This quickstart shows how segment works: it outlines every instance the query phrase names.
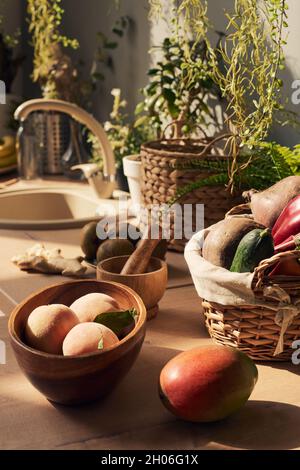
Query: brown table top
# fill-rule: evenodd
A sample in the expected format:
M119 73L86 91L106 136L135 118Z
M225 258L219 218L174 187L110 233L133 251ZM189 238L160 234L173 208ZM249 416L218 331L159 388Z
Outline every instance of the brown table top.
M5 342L8 362L0 367L0 449L250 449L300 449L300 434L299 423L300 417L299 378L300 366L268 364L259 366L259 381L247 405L238 413L225 421L213 424L197 425L179 421L163 408L158 396L157 385L159 373L163 365L178 352L210 342L201 314L201 304L194 288L182 255L169 253L168 258L170 273L169 287L161 303L158 317L148 323L148 329L144 345L138 359L128 375L110 396L102 402L74 408L70 408L51 404L35 390L19 370L9 344L7 330L7 319L14 305L30 293L44 286L61 281L62 277L21 273L10 261L12 256L22 252L37 241L42 241L49 247L60 246L67 256L77 256L78 250L79 230L47 231L10 231L0 230L0 251L1 259L0 282L0 309L5 316L0 317L0 340Z

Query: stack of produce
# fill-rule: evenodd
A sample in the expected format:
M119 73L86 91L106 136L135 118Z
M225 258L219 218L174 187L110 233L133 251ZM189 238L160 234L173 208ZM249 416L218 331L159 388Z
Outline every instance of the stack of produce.
M41 305L30 313L25 328L25 341L31 347L43 352L67 356L78 356L106 349L116 344L134 329L136 322L136 310L123 311L115 299L107 295L95 292L76 299L69 307L62 304Z
M17 164L16 148L15 143L15 139L10 136L6 136L1 139L0 140L0 171L4 171L7 169L9 169Z
M262 192L249 192L250 204L253 219L246 216L227 218L211 230L205 241L203 249L203 257L211 263L234 272L253 272L260 262L270 258L275 254L287 251L292 251L300 249L300 176L292 176L282 180L270 188ZM271 276L277 275L294 276L300 276L300 251L299 258L293 257L278 262L267 275Z

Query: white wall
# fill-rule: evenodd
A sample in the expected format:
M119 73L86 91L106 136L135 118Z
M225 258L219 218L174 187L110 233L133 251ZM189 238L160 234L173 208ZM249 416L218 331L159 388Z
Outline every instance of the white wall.
M133 26L123 39L119 39L119 48L113 53L115 66L115 70L112 74L108 70L104 70L107 77L100 89L94 96L94 112L100 118L106 118L111 108L112 100L110 93L111 89L117 87L122 89L132 111L138 98L138 90L148 82L146 72L149 67L149 28L147 8L148 0L120 0L121 10L116 12L112 0L63 0L63 5L66 11L64 23L66 32L69 36L78 38L80 43L80 50L75 54L86 62L85 70L88 72L93 56L97 31L102 31L114 39L117 37L111 34L111 28L114 20L122 15L128 15L133 21Z
M300 79L300 30L299 26L300 16L300 0L288 0L289 9L288 12L288 18L289 28L288 32L287 45L285 48L286 66L286 70L283 72L282 77L284 85L283 90L285 99L287 100L287 108L295 112L300 116L300 105L294 105L291 103L292 87L292 82L297 79ZM274 131L274 137L285 145L290 146L300 143L300 125L298 129L293 129L286 127L280 127L278 125Z

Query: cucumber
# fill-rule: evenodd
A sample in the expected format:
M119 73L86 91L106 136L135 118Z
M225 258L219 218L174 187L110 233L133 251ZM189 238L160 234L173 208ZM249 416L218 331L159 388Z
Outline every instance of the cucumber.
M243 237L239 244L230 269L231 272L253 272L254 270L262 260L270 258L274 255L274 243L270 229L255 229L251 231Z

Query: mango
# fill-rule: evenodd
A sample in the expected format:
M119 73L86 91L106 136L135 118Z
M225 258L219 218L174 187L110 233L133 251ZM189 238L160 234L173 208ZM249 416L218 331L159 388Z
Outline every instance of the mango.
M28 345L40 351L53 354L62 354L62 346L64 338L73 327L79 323L79 320L73 311L65 305L57 304L47 305L38 307L32 311L28 318L25 329L25 339Z
M105 294L99 293L90 293L79 298L71 304L70 309L77 315L79 322L93 322L96 317L103 313L120 311L120 307L117 301L113 298Z
M106 349L118 343L119 341L115 333L105 326L95 323L87 322L76 325L66 336L63 343L63 352L64 356L77 356L95 352Z
M239 410L247 401L252 392L258 377L257 369L253 361L245 354L232 347L214 345L209 345L181 353L169 361L162 370L160 376L160 396L165 407L176 416L184 420L194 422L212 422L222 420Z
M90 222L81 229L80 238L80 245L83 252L88 260L93 260L96 258L96 254L99 246L101 242L97 235L97 222Z

